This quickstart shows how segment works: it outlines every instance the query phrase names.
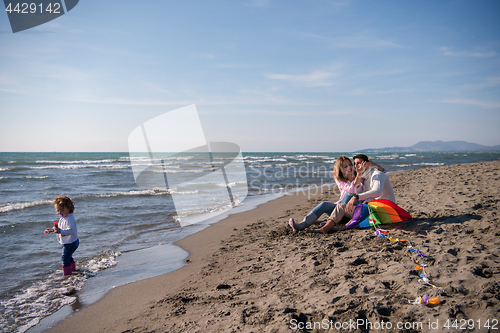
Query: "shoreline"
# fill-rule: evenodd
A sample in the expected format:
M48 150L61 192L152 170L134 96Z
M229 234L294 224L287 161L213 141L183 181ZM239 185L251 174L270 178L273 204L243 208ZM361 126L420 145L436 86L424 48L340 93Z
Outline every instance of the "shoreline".
M336 186L333 182L320 186L310 186L311 190L306 190L302 187L286 191L278 191L260 195L250 196L245 199L245 204L211 217L206 218L203 222L187 225L197 229L188 233L172 243L156 245L152 247L134 251L126 252L120 255L117 265L109 268L87 282L83 289L79 291L77 300L73 303L63 307L51 315L43 318L38 324L29 328L26 332L31 333L37 333L44 332L50 328L55 326L65 319L94 304L104 297L113 289L128 284L170 273L183 267L188 261L189 252L176 243L188 236L199 232L235 214L253 210L266 203L271 202L285 196L301 193L309 195L310 191L329 189ZM151 257L156 257L159 261L168 262L166 266L159 266L153 269L146 267L154 264ZM143 263L145 253L150 253ZM144 268L144 273L139 270Z
M120 255L117 265L109 268L102 272L97 276L90 279L79 293L77 301L63 307L51 315L44 318L35 326L29 328L26 332L31 333L38 333L43 332L63 321L66 317L74 315L79 311L91 306L107 295L111 290L119 287L128 284L170 273L183 267L188 261L189 252L176 243L189 236L199 232L227 218L231 215L256 209L259 205L276 200L283 196L288 195L281 193L271 193L267 194L247 197L245 205L239 206L215 216L209 217L199 223L195 223L186 227L195 227L195 231L189 232L173 243L161 244L138 250L126 252ZM145 266L154 264L151 257L155 257L164 264L167 262L166 266L159 266L152 269ZM145 254L148 254L147 262L143 263ZM140 272L139 269L144 269L145 273ZM333 186L330 184L323 187ZM142 258L141 262L137 261Z
M328 295L332 289L326 281L319 283L319 291L312 287L310 298L314 294L319 299L330 298L329 302L317 302L326 310L331 307L332 297L342 307L341 300L350 296L369 303L375 300L363 297L349 280L366 275L372 278L382 272L380 258L366 257L363 263L355 265L342 263L365 257L366 248L374 247L373 230L359 229L320 237L291 232L285 223L290 216L300 218L318 203L336 196L327 192L314 195L309 200L304 193L296 193L267 202L252 210L232 215L174 243L190 253L186 265L173 272L121 286L110 291L102 299L61 322L46 332L70 331L75 332L100 331L119 332L130 330L135 332L158 330L166 325L181 331L202 331L208 327L217 329L242 326L248 331L277 321L277 329L286 328L282 318L307 317L327 318L333 314L320 315L317 308L308 301L299 308L302 302L286 283L282 272L297 273L293 281L305 280L299 284L311 284L303 276L313 272L327 274L337 270L353 270L345 281L336 286L338 296ZM401 224L391 230L408 234L416 240L422 239L433 227L433 220L458 220L462 224L477 223L478 217L461 208L454 196L464 195L465 189L451 181L459 175L464 178L470 192L480 192L477 196L478 201L466 208L473 211L484 210L497 219L496 214L498 200L487 207L479 205L498 193L498 176L492 176L497 172L500 162L492 161L412 170L389 174L399 205L411 213L416 220ZM490 259L484 259L478 274L489 276L498 285L498 262L492 259L498 252L498 245L495 253L490 253ZM453 187L454 194L437 206L425 201L427 197L435 199L445 185ZM242 284L235 280L237 266L243 271L242 260L264 261L262 265L246 267L247 273L240 278L249 280ZM390 317L396 312L394 295L389 301L378 307L378 315ZM212 314L213 323L200 311L198 301L214 305L204 312L210 313L213 306L223 312L219 317ZM378 294L398 289L395 285L415 284L414 279L404 276L402 281L392 280ZM228 312L227 297L244 299L249 294L255 294L252 302L234 303ZM478 181L466 174L479 168L487 170L491 176L477 175ZM290 262L290 258L295 256L315 257L314 262ZM358 248L347 241L356 236L368 247ZM377 287L360 281L366 292L377 291ZM273 284L277 294L288 295L273 297L273 292L265 291L268 284ZM398 252L398 247L375 244L390 252ZM460 249L449 248L446 253L456 257ZM456 284L446 294L460 293L460 287ZM464 234L475 236L473 227L467 226ZM454 279L442 272L437 275L448 282ZM490 194L481 193L479 186L489 186ZM261 296L255 289L258 281L263 282ZM319 250L327 246L337 257ZM437 234L447 233L446 224L434 230L443 230ZM375 271L366 267L372 260L376 265ZM498 302L484 295L487 300L498 308ZM254 320L261 311L267 319ZM275 272L271 275L259 274L268 271ZM277 248L270 243L282 242ZM282 248L292 250L287 255ZM224 296L217 301L215 295ZM258 280L250 279L253 273ZM181 308L191 316L186 317ZM278 257L281 262L273 264ZM432 246L426 245L430 253ZM366 318L370 317L365 308ZM267 271L261 266L269 266Z
M69 330L74 331L76 327L82 327L82 332L87 332L84 323L89 320L95 321L101 319L103 324L108 321L110 317L102 318L99 314L113 306L117 312L123 313L123 315L133 315L134 311L129 310L132 304L134 308L139 304L145 306L161 291L181 288L187 279L201 269L205 264L207 254L214 252L218 249L221 241L234 235L234 232L246 226L246 218L254 219L257 209L259 218L267 218L275 204L287 204L299 205L310 195L296 192L263 203L252 209L238 213L232 214L221 220L193 234L187 236L173 243L190 254L184 261L185 265L171 272L119 286L109 291L100 299L53 326L48 328L42 332L61 332ZM171 285L166 287L167 282ZM144 290L150 291L145 294ZM117 303L121 306L116 308Z

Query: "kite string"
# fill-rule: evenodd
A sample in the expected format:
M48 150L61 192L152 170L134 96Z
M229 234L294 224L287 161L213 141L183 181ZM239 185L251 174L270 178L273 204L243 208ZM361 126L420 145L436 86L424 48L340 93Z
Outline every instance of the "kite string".
M386 235L390 231L377 228L374 219L370 218L369 221L371 225L375 228L375 235L385 238L392 242L405 242L409 245L406 246L410 253L414 253L416 256L415 262L418 266L414 270L422 270L422 272L419 276L420 278L417 282L431 286L433 288L444 290L444 289L433 284L430 280L425 270L426 265L422 263L419 263L419 257L422 259L426 257L418 248L413 247L410 241L404 239L392 238L392 236L387 237ZM440 300L438 297L434 298L430 298L426 295L420 296L415 300L413 302L406 298L404 298L409 304L413 304L436 305L440 304Z

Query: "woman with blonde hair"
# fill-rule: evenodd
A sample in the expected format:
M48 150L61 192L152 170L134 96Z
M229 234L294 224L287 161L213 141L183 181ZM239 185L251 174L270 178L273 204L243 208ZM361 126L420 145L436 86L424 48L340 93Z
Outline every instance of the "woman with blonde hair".
M332 174L340 192L340 199L335 203L324 201L317 206L299 223L295 223L294 219L290 218L289 223L290 227L295 231L305 230L317 221L321 215L325 213L330 215L338 203L347 203L355 193L363 193L363 182L361 176L355 172L351 160L346 156L342 155L335 162ZM382 172L383 168L373 162L369 162L368 168L377 167Z

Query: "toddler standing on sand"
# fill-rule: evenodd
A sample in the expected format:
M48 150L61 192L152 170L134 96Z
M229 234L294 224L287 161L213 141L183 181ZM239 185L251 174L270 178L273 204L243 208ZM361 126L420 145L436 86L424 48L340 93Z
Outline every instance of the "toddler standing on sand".
M63 275L71 275L72 272L76 270L76 265L72 256L78 247L79 245L79 241L77 233L77 227L75 219L73 215L74 208L74 204L69 197L60 195L54 199L54 208L56 212L60 217L58 224L54 228L46 230L46 233L53 232L57 234L57 240L62 246L62 263Z

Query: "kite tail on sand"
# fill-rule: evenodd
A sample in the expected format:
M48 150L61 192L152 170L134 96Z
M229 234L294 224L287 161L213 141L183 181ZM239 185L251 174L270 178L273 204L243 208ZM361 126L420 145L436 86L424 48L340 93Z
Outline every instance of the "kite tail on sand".
M410 214L391 201L383 199L377 199L364 204L358 204L355 208L350 221L346 226L346 228L361 228L384 224L390 224L412 219L413 219Z

